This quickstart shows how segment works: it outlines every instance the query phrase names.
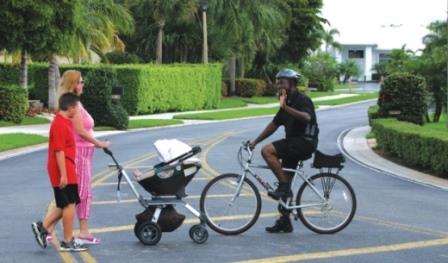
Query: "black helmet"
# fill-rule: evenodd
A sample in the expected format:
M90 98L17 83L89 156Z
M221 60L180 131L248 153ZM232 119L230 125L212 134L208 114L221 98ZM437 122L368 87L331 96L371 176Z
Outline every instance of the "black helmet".
M284 78L288 79L292 79L298 82L301 76L299 73L294 70L290 69L281 69L276 75L276 79Z

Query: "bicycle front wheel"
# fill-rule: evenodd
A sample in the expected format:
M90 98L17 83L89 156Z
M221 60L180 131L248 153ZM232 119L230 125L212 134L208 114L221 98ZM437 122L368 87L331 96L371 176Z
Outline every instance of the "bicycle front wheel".
M304 183L299 190L296 199L296 204L304 207L298 209L298 215L304 225L311 230L320 234L330 234L338 232L345 228L351 222L356 210L356 199L354 191L348 182L340 176L335 174L324 173L322 174L317 174L309 178L310 184Z
M257 220L259 216L261 208L261 198L258 190L252 182L245 178L241 185L242 176L237 174L223 174L210 181L205 187L201 195L200 202L200 207L201 211L205 217L207 225L216 232L226 235L236 235L247 231Z

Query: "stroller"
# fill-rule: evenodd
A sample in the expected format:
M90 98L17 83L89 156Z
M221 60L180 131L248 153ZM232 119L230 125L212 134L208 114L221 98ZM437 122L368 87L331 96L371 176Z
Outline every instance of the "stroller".
M185 216L180 214L174 209L175 205L182 205L195 216L200 219L200 223L192 226L189 231L190 238L196 243L201 244L206 242L208 238L208 232L205 226L205 217L182 199L187 196L185 192L185 187L198 172L201 168L199 161L193 162L187 161L202 150L198 145L188 151L176 157L169 160L160 162L154 166L138 167L132 168L149 168L152 175L137 182L147 191L151 194L151 198L146 199L139 193L128 175L124 169L115 158L113 154L109 149L105 148L104 152L110 156L114 163L108 166L118 169L118 176L117 197L119 194L122 176L128 184L141 205L146 209L136 216L137 221L134 227L134 233L141 243L145 245L156 245L160 240L163 232L172 232L182 225ZM192 173L188 174L185 172L194 169Z

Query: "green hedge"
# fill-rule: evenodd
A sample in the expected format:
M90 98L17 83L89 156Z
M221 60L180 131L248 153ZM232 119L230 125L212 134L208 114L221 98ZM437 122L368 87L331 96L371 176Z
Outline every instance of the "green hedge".
M369 125L372 126L373 124L373 120L379 118L380 118L379 111L379 106L375 105L368 108L368 117Z
M215 64L202 65L194 64L151 65L135 64L111 65L104 66L100 64L93 64L89 65L60 65L61 73L68 69L72 69L79 70L85 77L89 72L98 70L101 67L114 69L117 75L117 83L124 88L124 94L121 100L121 103L128 113L133 115L140 114L173 111L179 111L205 109L218 108L221 97L221 64ZM39 70L35 70L34 75L36 95L40 100L46 102L48 99L47 68ZM90 88L86 84L86 89Z
M427 109L426 99L427 95L426 88L426 81L421 77L406 73L395 73L386 77L382 85L379 96L378 105L380 106L379 113L381 117L386 117L391 115L391 112L395 111L399 113L396 117L400 120L412 122L416 124L423 125Z
M265 81L260 79L236 79L235 82L236 96L247 97L260 96L264 96L266 92L267 88L267 85ZM228 80L224 80L225 86L222 87L227 89L228 90L222 92L222 94L230 94L230 81Z
M122 130L127 129L129 118L127 113L119 103L113 103L111 98L112 92L112 88L116 83L117 79L115 70L109 67L103 67L90 71L84 76L86 79L85 85L91 87L85 90L81 98L81 100L86 109L93 117L97 126L110 126Z
M418 166L426 169L430 169L436 173L448 178L448 163L447 159L448 147L448 132L435 130L431 129L426 126L421 126L407 122L400 121L393 119L375 119L373 123L372 129L375 135L379 147L387 152L392 154L398 157L409 165Z
M16 123L20 123L25 118L26 112L28 108L28 94L27 90L17 86L0 86L0 120L11 121Z

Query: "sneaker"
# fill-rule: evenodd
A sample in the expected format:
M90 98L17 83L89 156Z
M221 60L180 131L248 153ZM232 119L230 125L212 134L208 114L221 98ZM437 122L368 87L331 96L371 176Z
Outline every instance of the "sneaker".
M92 236L88 237L79 237L79 236L75 239L79 244L90 245L96 245L101 243L101 240Z
M88 248L84 245L80 244L73 239L72 240L68 242L62 241L60 241L60 251L63 252L77 252L86 251Z
M294 230L293 229L289 215L287 216L282 216L276 221L274 225L270 227L266 227L266 229L265 230L270 233L290 233Z
M34 222L31 224L32 230L35 236L36 240L40 247L45 248L47 247L47 243L46 239L48 234L46 230L45 230L41 221L37 221L39 222Z

